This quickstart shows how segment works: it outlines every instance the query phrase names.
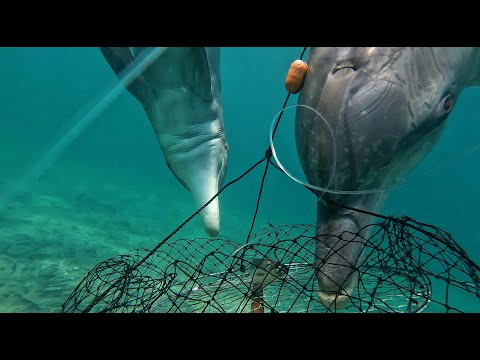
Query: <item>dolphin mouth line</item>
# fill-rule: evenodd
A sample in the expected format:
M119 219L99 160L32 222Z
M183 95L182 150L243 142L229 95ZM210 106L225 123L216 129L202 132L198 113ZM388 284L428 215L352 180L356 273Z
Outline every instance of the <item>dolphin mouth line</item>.
M354 72L357 70L357 67L352 64L346 64L342 65L338 65L333 68L332 73L333 74L334 74L343 69L351 69L353 73Z

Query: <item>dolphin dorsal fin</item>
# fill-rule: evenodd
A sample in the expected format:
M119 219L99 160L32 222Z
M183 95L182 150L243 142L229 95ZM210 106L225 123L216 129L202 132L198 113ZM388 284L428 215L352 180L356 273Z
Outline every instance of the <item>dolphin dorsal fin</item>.
M191 49L192 53L192 62L186 62L187 71L192 71L190 72L194 75L190 77L188 75L187 78L189 80L188 84L192 91L196 93L205 100L210 101L212 100L212 82L211 84L212 77L210 65L205 47L195 47Z
M141 102L144 107L148 107L151 100L157 90L185 87L202 98L207 101L211 101L213 97L212 92L212 76L207 52L204 47L174 47L166 50L161 57L156 60L153 64L128 87L128 90ZM100 50L112 69L117 75L137 58L141 54L144 47L100 47Z

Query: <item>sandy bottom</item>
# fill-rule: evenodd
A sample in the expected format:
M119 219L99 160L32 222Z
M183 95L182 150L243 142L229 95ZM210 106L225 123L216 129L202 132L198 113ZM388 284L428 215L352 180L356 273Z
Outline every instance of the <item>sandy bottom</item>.
M168 212L156 196L146 196L110 185L99 190L97 185L96 194L86 190L89 184L84 184L83 188L74 188L63 194L41 191L20 196L10 203L7 209L0 213L0 312L59 312L62 305L77 285L97 263L135 248L152 247L179 224L181 223L191 210L192 205L179 202L168 204ZM189 237L206 237L203 229L198 222L188 226Z
M184 196L182 201L168 203L168 211L157 196L147 196L112 185L104 186L94 192L85 190L90 185L86 184L62 194L58 192L39 191L17 197L0 216L0 312L24 313L59 312L63 304L78 284L97 263L136 248L152 248L189 215L192 209L188 196ZM250 214L246 214L242 222L239 216L228 215L230 211L224 211L222 238L241 241L250 224ZM480 300L473 296L453 291L450 300L461 305L462 311L480 311ZM193 238L207 237L199 220L188 225L177 237ZM444 306L431 304L426 312L445 312Z

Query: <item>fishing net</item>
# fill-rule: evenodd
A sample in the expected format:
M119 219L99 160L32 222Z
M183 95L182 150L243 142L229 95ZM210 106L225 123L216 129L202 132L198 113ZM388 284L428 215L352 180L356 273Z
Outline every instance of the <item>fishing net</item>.
M321 304L317 295L316 269L314 265L315 242L321 240L314 225L293 225L275 226L270 224L255 234L247 245L219 239L183 239L167 241L152 251L137 249L126 254L103 261L90 271L63 305L62 312L141 312L164 313L238 313L287 312L304 313L343 312L350 313L421 312L428 308L436 312L463 312L461 304L466 301L480 303L478 267L447 233L433 226L417 222L407 216L391 217L362 229L357 236L359 241L365 242L364 259L359 267L358 283L347 305L339 309ZM368 238L360 237L367 231L371 234Z

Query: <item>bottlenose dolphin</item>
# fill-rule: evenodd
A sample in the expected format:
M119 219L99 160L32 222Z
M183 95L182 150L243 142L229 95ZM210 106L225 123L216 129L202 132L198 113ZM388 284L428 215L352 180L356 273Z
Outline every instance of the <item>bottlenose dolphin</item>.
M152 125L168 166L180 183L192 192L197 207L201 206L216 194L223 183L227 165L228 149L224 130L220 75L220 48L173 47L168 49L134 81L129 85L128 90L142 105ZM100 49L113 71L118 75L124 68L137 60L145 48L133 47L102 47ZM200 213L206 232L213 237L219 234L220 219L218 198L216 198Z
M381 210L388 191L367 191L389 187L396 184L421 162L439 139L447 119L463 89L480 84L480 48L381 48L377 47L351 48L340 47L336 48L312 48L308 60L309 70L297 103L310 106L323 115L333 129L336 147L336 168L330 189L345 191L357 191L357 194L325 193L323 199L373 212ZM317 240L315 254L319 298L323 305L341 307L346 304L358 281L358 267L361 263L366 234L360 230L370 222L370 216L350 210L337 207L319 199L317 207ZM303 107L297 107L295 126L298 155L306 177L311 184L320 187L326 187L333 168L333 142L325 124L314 112ZM322 191L314 190L318 197Z

